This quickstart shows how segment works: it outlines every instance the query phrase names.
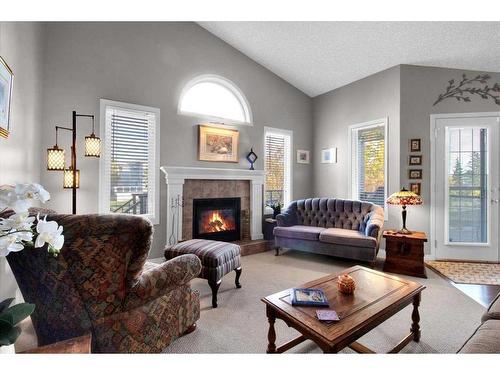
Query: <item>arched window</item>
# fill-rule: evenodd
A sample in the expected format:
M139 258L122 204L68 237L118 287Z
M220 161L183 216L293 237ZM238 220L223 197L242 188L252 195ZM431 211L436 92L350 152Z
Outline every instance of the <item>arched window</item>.
M227 123L252 124L251 112L247 101L242 92L230 81L222 77L213 75L202 75L190 81L185 87L180 98L178 110L181 114L194 116L217 122Z

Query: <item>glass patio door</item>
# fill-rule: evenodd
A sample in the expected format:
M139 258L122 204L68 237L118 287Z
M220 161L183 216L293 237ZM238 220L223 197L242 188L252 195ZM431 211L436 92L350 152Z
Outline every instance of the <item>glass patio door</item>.
M456 117L454 118L438 118L435 123L436 143L435 166L435 217L436 259L499 261L498 242L499 157L498 126L497 117Z

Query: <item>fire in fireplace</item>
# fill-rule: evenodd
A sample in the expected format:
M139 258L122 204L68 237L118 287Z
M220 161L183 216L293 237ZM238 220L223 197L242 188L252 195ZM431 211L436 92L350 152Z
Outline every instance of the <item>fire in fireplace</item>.
M193 238L200 238L227 241L235 241L240 239L240 198L215 198L211 199L193 199Z

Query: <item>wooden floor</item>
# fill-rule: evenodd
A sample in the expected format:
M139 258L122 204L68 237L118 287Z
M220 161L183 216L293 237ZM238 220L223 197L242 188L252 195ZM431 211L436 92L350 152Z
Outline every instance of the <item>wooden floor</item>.
M464 293L485 307L488 307L491 302L500 291L500 285L488 285L466 284L461 284L455 283L450 281L451 284Z

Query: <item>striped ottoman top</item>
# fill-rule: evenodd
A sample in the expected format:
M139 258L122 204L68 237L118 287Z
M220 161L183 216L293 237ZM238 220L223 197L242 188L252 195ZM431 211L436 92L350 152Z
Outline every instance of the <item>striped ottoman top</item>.
M201 261L203 266L208 267L217 267L230 261L234 258L240 256L240 247L236 244L218 241L199 239L193 239L178 243L174 245L165 247L165 256L168 260L184 254L194 254L198 256Z

